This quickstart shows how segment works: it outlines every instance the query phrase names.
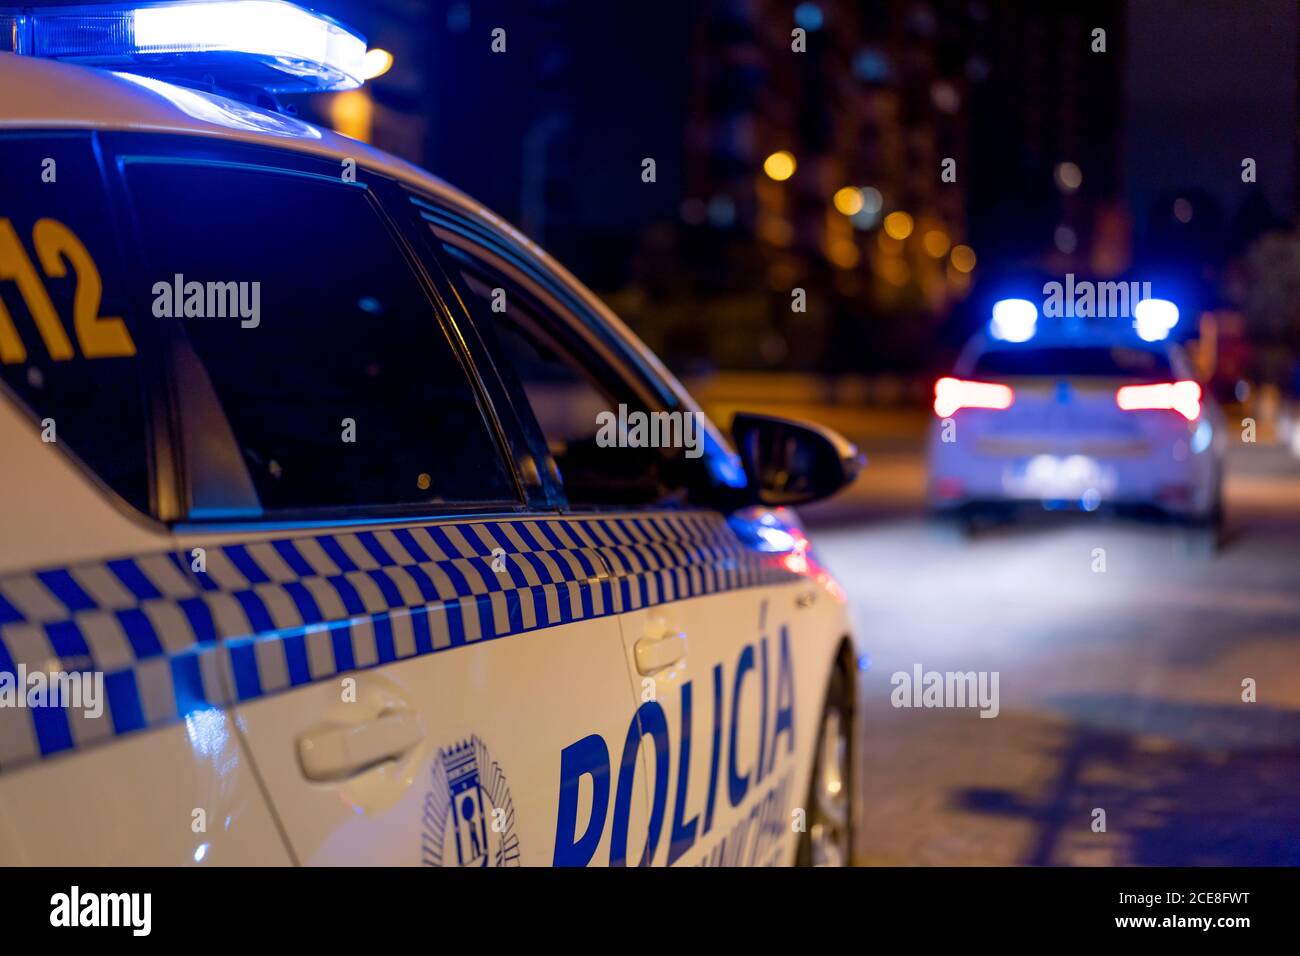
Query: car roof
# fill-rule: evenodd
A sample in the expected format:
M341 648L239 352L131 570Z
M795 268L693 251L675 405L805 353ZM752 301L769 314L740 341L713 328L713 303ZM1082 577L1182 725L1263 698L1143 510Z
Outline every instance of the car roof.
M1140 338L1134 329L1127 327L1110 327L1091 325L1066 328L1040 324L1033 337L1023 342L1011 342L996 338L985 332L978 332L966 343L954 367L957 374L969 374L980 356L994 352L1012 352L1048 348L1109 348L1116 347L1149 351L1165 356L1178 368L1182 367L1177 344L1167 339L1150 341Z
M215 137L230 141L260 144L340 160L350 158L363 165L431 193L466 212L492 221L537 255L542 253L531 241L480 204L442 180L416 166L359 141L306 122L223 97L147 78L22 55L0 52L0 129L65 129L168 133Z
M1038 348L1098 348L1121 347L1161 352L1167 351L1170 343L1165 339L1151 341L1140 338L1134 330L1085 330L1072 332L1047 329L1036 332L1034 336L1023 342L1013 342L1001 340L988 335L976 336L983 341L981 351L1005 350L1010 351Z

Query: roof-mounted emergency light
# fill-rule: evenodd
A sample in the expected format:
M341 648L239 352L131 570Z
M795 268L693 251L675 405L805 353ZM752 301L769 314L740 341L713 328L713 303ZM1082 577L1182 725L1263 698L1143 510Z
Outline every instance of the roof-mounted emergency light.
M1167 338L1179 321L1179 310L1173 302L1161 299L1150 298L1141 300L1133 307L1134 326L1140 338L1150 342L1159 341Z
M990 331L994 338L1004 341L1017 343L1026 342L1034 336L1038 317L1037 307L1027 299L1001 299L993 305Z
M182 82L237 90L247 88L273 93L312 92L352 89L361 85L365 76L366 39L330 18L282 0L172 0L168 2L108 3L72 7L0 8L0 50Z

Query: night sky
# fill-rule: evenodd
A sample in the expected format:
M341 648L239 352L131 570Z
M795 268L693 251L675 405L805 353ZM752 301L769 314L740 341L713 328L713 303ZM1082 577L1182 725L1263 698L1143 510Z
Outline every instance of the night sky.
M1275 215L1293 221L1296 152L1297 6L1292 0L1257 0L1251 3L1174 0L1139 0L1128 5L1126 45L1125 191L1139 230L1144 227L1146 210L1160 195L1194 186L1213 194L1228 217L1236 211L1250 189L1263 191ZM1248 156L1257 159L1257 183L1252 186L1241 183L1241 160Z

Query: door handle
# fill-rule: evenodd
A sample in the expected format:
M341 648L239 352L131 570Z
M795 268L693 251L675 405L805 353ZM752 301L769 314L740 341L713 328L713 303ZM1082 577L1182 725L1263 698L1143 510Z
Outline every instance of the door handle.
M414 714L401 711L390 711L360 723L327 725L307 732L298 739L298 753L304 775L310 780L329 781L355 775L379 762L399 757L424 738Z
M654 636L643 637L636 642L634 648L637 670L644 675L652 675L682 661L687 655L687 639L685 633L679 630L668 629L666 633Z

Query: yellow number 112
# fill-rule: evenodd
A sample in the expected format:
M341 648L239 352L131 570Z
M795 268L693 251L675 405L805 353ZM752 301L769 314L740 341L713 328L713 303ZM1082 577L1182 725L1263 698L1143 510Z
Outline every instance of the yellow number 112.
M76 274L77 285L74 297L74 327L79 347L86 358L125 357L135 355L135 345L121 317L102 317L98 314L102 293L102 280L93 258L73 231L53 218L42 218L35 223L32 236L39 260L47 278L64 278L69 263ZM47 351L54 361L65 361L74 357L73 347L44 286L9 219L0 218L0 281L14 281L31 315ZM27 350L8 311L0 300L0 362L11 365L27 359Z

